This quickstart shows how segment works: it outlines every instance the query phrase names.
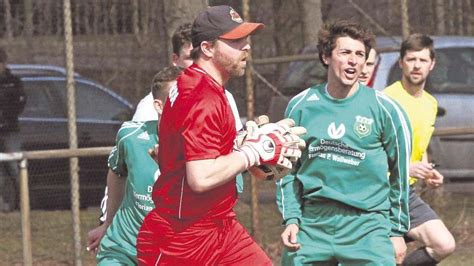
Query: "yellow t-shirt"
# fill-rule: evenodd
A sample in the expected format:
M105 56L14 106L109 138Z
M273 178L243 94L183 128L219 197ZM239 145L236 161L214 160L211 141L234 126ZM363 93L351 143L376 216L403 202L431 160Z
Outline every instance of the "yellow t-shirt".
M421 161L423 155L427 149L434 129L434 125L436 118L438 104L436 99L426 91L423 91L422 96L416 98L409 94L403 87L401 82L398 81L386 88L383 92L398 102L407 114L409 118L412 128L412 147L411 162L416 162ZM415 183L417 179L413 177L410 177L410 185Z

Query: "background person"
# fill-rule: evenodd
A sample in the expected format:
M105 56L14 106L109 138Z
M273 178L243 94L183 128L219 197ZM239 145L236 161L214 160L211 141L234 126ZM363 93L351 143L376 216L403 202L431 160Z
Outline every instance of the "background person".
M10 132L18 130L18 116L23 110L26 103L26 96L20 79L11 73L7 66L7 62L8 56L4 49L0 47L0 132Z
M10 72L7 66L7 61L8 57L6 51L0 47L0 152L17 152L21 150L21 143L16 133L19 129L18 122L18 116L23 112L26 102L26 97L21 80ZM14 193L10 189L17 187L10 184L17 184L18 169L17 162L3 162L0 167L5 167L6 173L0 175L0 211L9 211L14 210L17 204L16 200L14 196L5 196Z
M327 83L316 85L300 93L289 102L285 115L307 129L304 139L307 145L295 170L277 182L277 203L286 227L281 236L285 248L282 255L282 265L337 265L395 265L393 244L404 246L403 234L409 229L408 204L408 166L410 150L410 129L403 111L390 99L379 92L362 85L358 80L374 41L372 33L355 23L346 21L339 21L325 26L319 33L318 48L320 60L327 68Z
M436 188L442 185L444 177L429 163L426 152L433 132L438 105L436 99L425 90L426 81L435 64L435 53L432 40L429 36L421 34L412 34L401 44L399 64L402 70L402 78L385 89L384 93L397 101L407 113L413 129L413 146L410 163L410 195L409 202L411 227L406 235L409 239L418 241L424 245L407 256L403 263L407 265L435 265L452 253L455 248L455 241L452 235L432 208L427 204L416 194L415 185L418 179L422 179L430 188Z
M369 54L359 77L359 82L360 82L364 85L371 87L371 84L373 81L374 76L373 76L377 61L377 53L375 49L371 47Z
M109 169L107 177L108 196L107 205L107 216L105 222L96 229L103 235L87 245L90 251L100 244L97 257L97 265L136 265L136 236L145 216L154 206L151 196L151 192L153 185L160 173L158 166L148 154L148 149L154 148L158 141L157 127L162 108L170 88L176 84L176 79L181 72L180 68L174 66L165 68L156 74L153 79L152 92L154 99L153 105L158 116L158 120L143 122L128 121L123 124L117 135L116 145L109 156Z

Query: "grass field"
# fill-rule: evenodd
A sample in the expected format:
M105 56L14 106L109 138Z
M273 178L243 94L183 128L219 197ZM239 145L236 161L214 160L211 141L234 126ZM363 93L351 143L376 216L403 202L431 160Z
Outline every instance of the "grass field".
M72 220L70 211L33 211L31 215L32 240L34 261L34 265L73 265ZM474 206L474 192L470 193L444 193L440 195L429 195L425 197L428 201L433 200L434 205L439 207L438 212L454 235L457 241L457 248L454 254L439 265L474 265ZM21 223L19 212L0 214L0 265L22 265ZM261 244L277 266L281 251L279 236L282 230L280 217L275 204L271 198L267 195L260 207ZM87 231L96 226L99 212L98 208L90 208L81 211L81 228L82 246L85 247ZM248 194L243 194L243 200L235 207L240 220L246 227L250 229L251 211L247 201ZM82 256L83 265L94 265L96 260L84 250ZM271 192L273 184L269 183L260 183L261 190Z

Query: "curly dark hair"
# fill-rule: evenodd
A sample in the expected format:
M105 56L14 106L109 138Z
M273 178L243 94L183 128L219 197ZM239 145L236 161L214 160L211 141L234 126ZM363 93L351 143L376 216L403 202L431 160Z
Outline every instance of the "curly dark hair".
M350 37L356 40L362 41L365 47L366 57L367 60L371 47L375 47L375 37L373 33L356 22L344 20L338 20L338 21L327 23L323 27L319 32L318 37L318 42L317 46L320 60L325 67L328 65L324 63L323 56L330 57L332 52L336 45L336 40L340 37Z

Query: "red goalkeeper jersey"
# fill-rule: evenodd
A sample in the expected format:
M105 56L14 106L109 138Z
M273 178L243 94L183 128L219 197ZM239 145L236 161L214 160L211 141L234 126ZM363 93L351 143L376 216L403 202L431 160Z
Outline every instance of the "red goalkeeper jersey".
M203 70L196 65L192 65L184 71L177 81L177 87L172 88L166 101L160 123L159 134L160 145L159 150L159 163L161 174L154 186L153 193L153 199L157 210L162 216L183 220L193 220L204 217L217 218L233 215L231 211L237 200L236 184L234 180L212 190L202 193L194 193L187 184L185 165L187 161L211 159L231 153L233 149L233 142L236 136L235 120L230 106L226 97L224 88Z

